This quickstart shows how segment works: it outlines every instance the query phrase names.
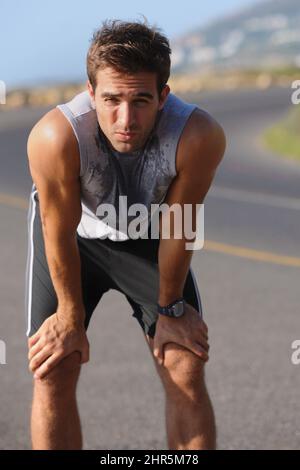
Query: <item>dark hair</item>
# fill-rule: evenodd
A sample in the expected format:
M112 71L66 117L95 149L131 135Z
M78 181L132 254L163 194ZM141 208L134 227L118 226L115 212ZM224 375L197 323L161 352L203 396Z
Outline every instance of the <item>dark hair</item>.
M158 28L149 26L145 23L116 20L107 20L102 23L102 27L94 32L87 55L87 74L94 91L97 85L96 78L96 74L99 68L111 67L119 72L133 74L141 71L154 72L157 74L157 85L159 95L170 77L170 57L171 51L168 39L160 33Z

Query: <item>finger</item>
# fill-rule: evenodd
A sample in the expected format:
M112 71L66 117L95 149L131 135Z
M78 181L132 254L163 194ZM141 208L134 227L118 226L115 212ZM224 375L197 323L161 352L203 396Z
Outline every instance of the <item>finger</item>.
M159 365L163 365L163 361L164 357L163 350L162 346L158 344L154 344L153 353L154 357L156 358Z
M40 339L40 335L39 332L36 332L35 334L31 336L28 340L28 347L30 348L35 344L36 344L39 339Z
M160 356L160 360L159 365L163 366L165 357L164 356L164 345L161 345Z
M203 328L203 330L204 330L207 335L208 333L208 327L206 323L205 323L203 319L201 320L201 324Z
M85 349L81 351L80 350L81 356L81 364L87 363L89 360L89 349L87 348Z
M199 338L199 336L196 340L199 345L206 351L208 352L210 348L210 346L207 340L205 339L207 338Z
M54 367L62 360L64 356L60 353L57 352L53 354L35 371L34 377L36 379L41 379L45 378Z
M207 333L200 327L199 332L203 337L205 340L206 341L208 341L209 338Z
M51 357L51 350L50 350L47 348L43 348L42 350L33 357L29 364L29 368L33 373L50 355Z
M190 348L192 352L193 352L204 361L208 361L209 357L207 352L206 351L200 344L194 343L192 347Z
M41 341L38 341L35 345L31 347L28 353L28 360L30 361L39 351L43 349L43 345Z
M201 334L205 339L206 340L208 340L209 339L208 334L208 330L206 329L205 328L201 323L199 326L199 331Z

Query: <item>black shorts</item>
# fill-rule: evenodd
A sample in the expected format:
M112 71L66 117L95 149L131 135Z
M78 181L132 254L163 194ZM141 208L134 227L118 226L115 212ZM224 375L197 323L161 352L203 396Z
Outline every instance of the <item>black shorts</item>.
M77 239L81 261L81 270L82 292L86 315L85 322L85 328L87 329L92 315L103 294L111 289L115 289L125 295L133 310L132 316L136 318L146 334L154 338L156 321L158 316L156 304L158 300L159 290L158 251L159 239L132 239L124 241L113 241L107 238L103 239L89 239L83 238L77 234ZM28 248L26 272L26 285L25 298L27 317L27 337L33 335L40 327L46 318L55 313L57 306L57 298L50 275L44 249L44 242L40 216L38 196L37 192L32 192L28 214ZM190 267L186 280L183 294L186 301L199 311L202 317L202 310L199 292L193 272Z

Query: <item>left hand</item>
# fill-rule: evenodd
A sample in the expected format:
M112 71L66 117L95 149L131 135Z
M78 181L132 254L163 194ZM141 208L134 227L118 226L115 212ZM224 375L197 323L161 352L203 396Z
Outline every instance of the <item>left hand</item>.
M179 318L168 317L160 314L156 324L156 330L154 338L154 347L153 351L154 355L157 359L159 364L163 366L164 360L164 346L170 342L178 344L186 348L194 353L204 361L207 362L209 358L208 353L209 349L208 338L208 328L206 324L202 319L199 312L193 307L186 302L184 314Z

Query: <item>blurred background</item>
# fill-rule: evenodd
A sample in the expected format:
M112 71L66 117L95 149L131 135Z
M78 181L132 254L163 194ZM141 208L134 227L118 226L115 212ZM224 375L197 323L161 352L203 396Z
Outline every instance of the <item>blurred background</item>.
M217 2L200 2L188 0L182 3L152 1L104 2L88 0L84 3L54 0L50 2L1 0L0 59L0 257L1 261L0 282L1 309L0 338L6 345L6 357L0 361L0 449L30 449L29 422L32 384L27 362L26 317L24 299L27 234L26 218L31 181L27 163L26 144L31 127L51 108L70 99L86 87L85 59L92 33L108 18L131 20L147 18L148 22L161 28L172 43L172 74L169 82L172 92L211 113L224 127L227 137L227 151L205 202L205 245L203 250L194 253L192 264L198 283L210 336L211 352L206 374L208 387L215 410L218 432L218 449L295 449L300 447L300 366L292 362L292 342L300 338L299 302L300 158L300 106L292 102L295 81L300 80L300 5L298 0L221 0ZM109 292L103 297L94 314L89 331L92 360L82 368L78 397L86 449L166 449L163 391L139 326L131 316L131 310L125 299L116 292Z

